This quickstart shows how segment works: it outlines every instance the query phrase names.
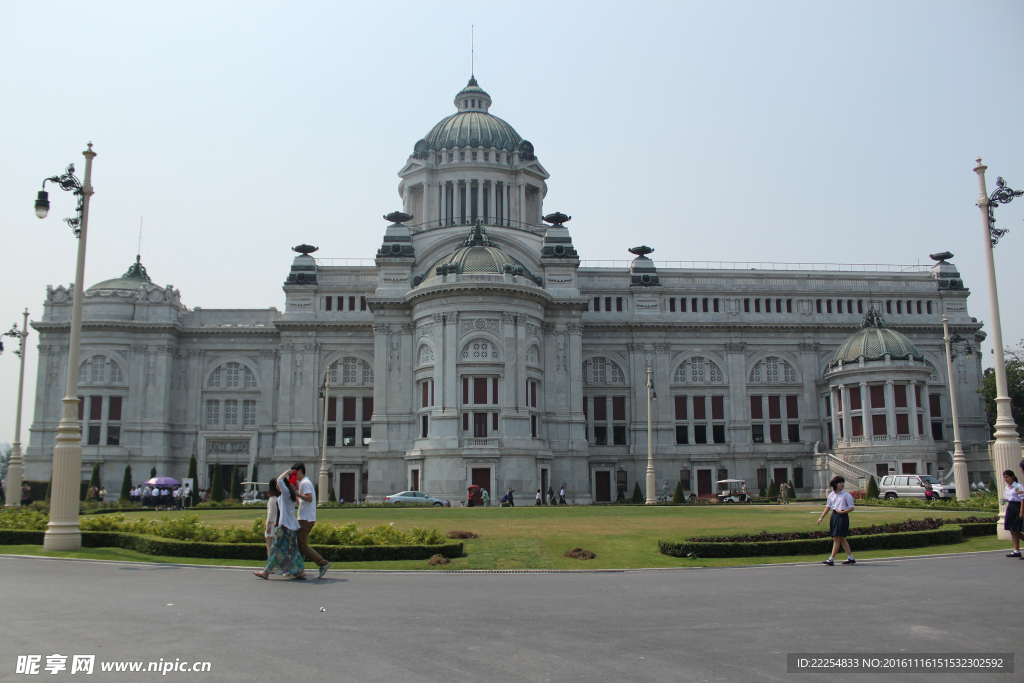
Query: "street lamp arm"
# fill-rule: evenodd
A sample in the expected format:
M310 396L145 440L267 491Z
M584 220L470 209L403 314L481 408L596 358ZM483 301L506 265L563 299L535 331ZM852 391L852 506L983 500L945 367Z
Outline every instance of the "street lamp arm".
M39 191L36 203L37 215L41 218L45 217L49 207L48 196L45 190L46 181L56 183L63 191L71 191L79 197L76 209L77 216L63 219L71 227L75 237L80 237L82 219L84 207L84 192L82 184L74 174L75 170L74 164L69 164L64 174L57 176L52 176L45 179L42 184L43 190Z
M1010 229L998 229L993 225L996 221L994 211L996 204L1007 204L1017 197L1024 196L1024 190L1016 191L1008 187L1002 177L997 177L996 188L989 198L988 206L989 226L993 247L997 244L999 239L1006 235Z

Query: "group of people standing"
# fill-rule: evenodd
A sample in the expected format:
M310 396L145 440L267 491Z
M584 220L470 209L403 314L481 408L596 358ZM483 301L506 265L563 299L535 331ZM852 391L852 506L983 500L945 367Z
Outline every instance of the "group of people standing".
M253 571L254 575L262 579L269 579L270 575L276 572L293 579L302 580L307 578L304 558L316 564L319 570L317 578L323 578L331 565L329 561L323 559L308 543L309 534L316 522L316 494L314 486L306 475L306 469L303 463L297 463L277 477L270 480L265 533L268 555L267 563L262 571ZM298 501L298 510L296 514L296 501Z
M141 502L145 507L164 507L170 509L182 509L182 496L180 488L171 488L145 485L131 488L129 494L129 502Z

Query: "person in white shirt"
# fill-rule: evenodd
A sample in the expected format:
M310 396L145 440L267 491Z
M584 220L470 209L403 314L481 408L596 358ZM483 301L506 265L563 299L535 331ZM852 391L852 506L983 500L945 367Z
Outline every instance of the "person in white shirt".
M275 571L293 576L292 578L301 580L306 578L303 558L298 549L297 534L299 527L294 510L297 490L289 480L293 473L293 469L289 469L272 482L280 494L277 501L278 510L277 523L267 562L262 571L253 571L254 575L262 579L269 579L269 575Z
M830 508L832 512L830 520L830 534L833 538L833 547L830 557L822 563L828 566L833 566L835 557L841 545L847 554L847 559L841 563L851 565L856 563L846 537L849 531L849 513L854 509L854 501L851 495L844 490L845 480L842 476L836 476L829 482L833 492L828 495L825 508L817 521L818 525Z
M308 538L311 531L316 522L316 494L313 484L306 475L304 463L297 463L292 467L299 475L297 496L299 500L298 509L298 545L300 553L308 560L316 564L319 568L318 578L322 579L330 567L330 563L322 558L308 543Z
M1022 502L1024 498L1024 487L1019 482L1012 470L1004 470L1003 475L1005 486L1003 500L1006 505L1004 516L1004 530L1010 531L1013 542L1013 551L1006 556L1020 558L1021 554L1019 546L1021 537L1024 530L1024 512ZM1024 469L1024 461L1022 461L1022 469Z

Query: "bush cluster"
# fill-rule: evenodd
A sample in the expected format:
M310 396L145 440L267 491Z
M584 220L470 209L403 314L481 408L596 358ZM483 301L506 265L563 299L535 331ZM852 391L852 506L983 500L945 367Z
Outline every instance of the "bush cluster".
M452 530L447 533L446 537L450 539L473 539L480 538L478 534L468 531Z
M564 557L575 559L586 560L594 559L597 555L591 551L578 547L576 547L564 553Z
M974 515L966 518L956 519L936 519L932 518L912 519L902 522L851 528L848 533L848 537L866 535L897 533L937 529L946 524L977 524L994 525L999 518L980 519ZM830 538L828 530L820 530L771 533L765 530L755 534L714 537L692 537L688 541L712 543L737 543L783 541L805 539Z

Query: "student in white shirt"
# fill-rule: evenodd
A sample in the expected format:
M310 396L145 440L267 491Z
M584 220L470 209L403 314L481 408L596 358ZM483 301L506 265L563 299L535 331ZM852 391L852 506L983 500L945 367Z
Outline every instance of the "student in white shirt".
M269 559L273 540L277 529L279 512L277 483L277 479L272 479L269 484L267 510L267 516L265 524L265 537Z
M1024 500L1024 487L1019 482L1012 470L1006 470L1002 473L1005 485L1003 500L1007 505L1004 516L1004 530L1009 530L1013 541L1013 551L1006 557L1022 557L1019 546L1024 526L1024 510L1022 510L1022 500Z
M267 563L262 571L253 571L254 575L262 579L269 579L269 575L275 571L285 574L290 574L295 579L306 579L303 559L298 549L297 534L299 526L294 514L295 497L298 491L289 480L293 473L293 469L288 469L273 482L279 492L278 501L278 524L274 532L274 538L270 549Z
M828 495L825 508L817 521L818 525L830 508L832 512L830 520L830 534L833 538L833 547L830 557L822 563L828 566L833 566L835 557L841 545L847 554L847 559L841 563L851 565L856 563L846 537L849 531L849 513L854 509L854 501L851 495L844 490L845 480L842 476L836 476L829 482L833 492Z
M298 520L299 528L297 536L299 551L307 560L315 563L319 568L318 578L322 579L330 567L330 563L322 558L308 543L308 538L311 531L316 522L316 494L313 484L306 475L304 463L297 463L293 466L293 470L300 474L297 496L299 500L298 509Z

